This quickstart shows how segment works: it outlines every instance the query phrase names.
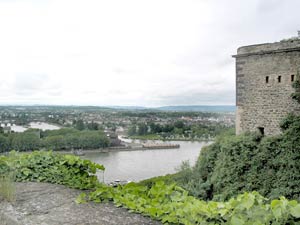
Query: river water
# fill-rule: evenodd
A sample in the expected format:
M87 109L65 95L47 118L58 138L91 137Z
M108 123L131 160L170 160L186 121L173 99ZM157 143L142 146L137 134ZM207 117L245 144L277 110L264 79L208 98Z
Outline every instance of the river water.
M180 149L141 150L133 151L118 151L103 153L88 153L82 158L88 159L94 162L104 165L106 169L104 173L100 172L98 175L99 179L107 183L117 180L138 181L157 176L175 173L177 168L179 168L183 161L189 161L190 165L194 165L202 147L209 144L208 142L197 142L175 141L171 141L172 144L180 144Z
M11 127L11 130L15 132L23 132L29 128L35 128L40 129L44 131L45 130L56 130L61 128L55 125L50 124L43 122L30 122L28 127L21 126L13 124Z

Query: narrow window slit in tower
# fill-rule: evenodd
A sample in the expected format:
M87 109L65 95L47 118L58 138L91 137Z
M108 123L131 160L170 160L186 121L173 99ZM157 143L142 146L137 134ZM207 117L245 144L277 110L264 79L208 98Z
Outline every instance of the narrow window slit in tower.
M281 81L281 76L278 76L278 83L282 82Z
M266 81L265 79L266 83L269 83L269 76L266 76Z
M295 75L291 75L291 82L294 82Z

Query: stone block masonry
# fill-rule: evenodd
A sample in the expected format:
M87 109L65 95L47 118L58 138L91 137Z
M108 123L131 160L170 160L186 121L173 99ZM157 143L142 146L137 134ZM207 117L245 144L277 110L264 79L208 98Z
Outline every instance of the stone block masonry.
M236 133L240 134L246 131L259 131L267 136L279 134L281 132L279 123L289 112L300 113L300 104L291 98L291 94L295 91L292 85L296 78L297 73L300 72L300 39L292 39L279 42L240 47L237 52L237 55L232 56L236 59L236 103L237 107L236 118Z

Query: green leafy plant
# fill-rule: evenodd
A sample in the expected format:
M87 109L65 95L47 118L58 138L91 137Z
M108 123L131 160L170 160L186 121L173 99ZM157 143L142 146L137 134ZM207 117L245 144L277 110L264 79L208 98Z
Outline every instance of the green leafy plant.
M15 176L15 181L28 181L47 182L51 183L62 184L72 188L83 189L88 189L95 188L99 183L96 174L97 169L100 170L106 169L101 165L92 162L88 160L84 160L79 157L71 155L65 155L57 153L53 153L52 151L36 151L29 154L20 154L15 152L11 152L9 156L2 156L2 161L6 162L10 162L14 164ZM12 167L0 167L0 173L5 174L7 169Z
M15 185L14 181L15 177L15 172L12 165L11 166L11 162L4 160L6 159L2 156L0 156L0 197L1 197L9 201L14 201L16 196L15 195L16 190L15 189Z
M86 198L86 193L82 193L76 198L75 202L78 204L87 203Z
M296 201L289 201L284 197L274 200L269 203L267 199L263 197L256 192L246 193L240 195L225 202L210 201L206 202L188 195L188 192L175 184L167 185L163 182L156 182L151 188L140 184L130 183L124 186L119 186L115 188L109 186L101 185L87 196L81 196L80 201L84 197L84 201L88 200L96 202L113 201L116 206L126 208L133 212L141 213L150 217L161 221L165 224L184 224L188 225L201 224L230 224L234 225L251 224L295 224L300 222L300 204Z

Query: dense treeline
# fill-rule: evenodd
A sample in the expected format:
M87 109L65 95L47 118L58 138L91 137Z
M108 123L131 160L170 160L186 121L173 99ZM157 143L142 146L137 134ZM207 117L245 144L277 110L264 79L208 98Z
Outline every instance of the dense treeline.
M3 135L5 134L0 135L0 152L4 152L12 150L21 151L27 151L39 149L43 148L47 149L58 150L85 149L93 149L106 147L110 145L109 139L106 136L103 131L96 131L86 130L80 131L76 129L70 128L62 128L64 129L42 131L35 129L30 129L22 133L14 133Z
M199 139L209 139L214 137L226 131L231 128L227 126L222 123L213 123L191 124L193 125L185 124L183 121L179 120L173 123L161 125L153 122L149 123L140 123L136 125L131 126L128 131L128 136L139 136L150 135L155 134L162 138L176 138Z
M102 128L98 123L93 122L95 121L89 122L85 122L81 119L77 120L73 120L72 122L72 125L75 129L80 130L103 130L103 126Z
M281 126L283 134L273 137L263 137L259 134L246 134L238 136L230 135L225 135L217 139L215 143L201 150L200 155L195 167L191 168L187 166L178 174L174 178L178 183L196 197L207 200L224 200L243 192L248 191L257 191L264 196L273 199L281 196L285 196L290 199L300 199L300 116L290 115L282 122Z

